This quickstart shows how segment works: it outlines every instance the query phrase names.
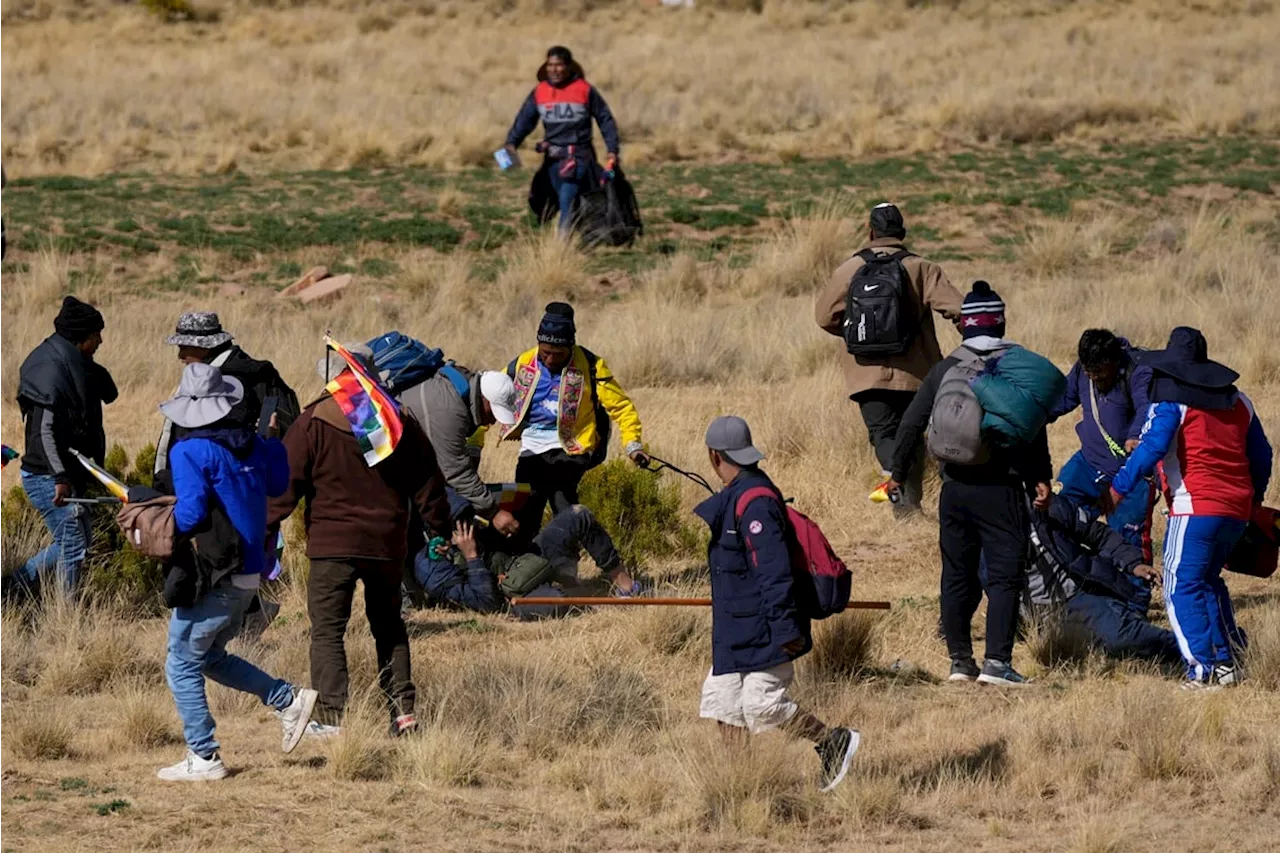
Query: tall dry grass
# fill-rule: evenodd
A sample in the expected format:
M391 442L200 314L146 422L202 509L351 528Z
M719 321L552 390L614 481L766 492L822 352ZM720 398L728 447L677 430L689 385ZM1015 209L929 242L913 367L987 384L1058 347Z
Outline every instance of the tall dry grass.
M697 157L824 156L920 151L961 144L1252 132L1274 135L1280 127L1280 78L1270 50L1280 13L1270 2L1083 2L819 3L773 0L664 11L635 2L403 2L372 7L363 3L191 3L218 13L216 21L163 25L135 5L79 0L5 0L3 156L11 176L49 172L87 174L140 168L179 172L416 165L455 167L487 164L503 138L549 44L569 43L618 116L630 162L659 162Z

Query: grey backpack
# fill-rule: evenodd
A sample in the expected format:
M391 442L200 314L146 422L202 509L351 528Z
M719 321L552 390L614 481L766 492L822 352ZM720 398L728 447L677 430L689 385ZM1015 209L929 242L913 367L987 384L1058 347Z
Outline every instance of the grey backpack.
M947 370L940 382L931 413L927 436L927 447L930 454L943 463L961 465L981 465L990 459L990 449L982 434L981 426L984 412L971 386L971 382L983 371L987 359L991 354L982 355L961 345L951 355L959 361Z

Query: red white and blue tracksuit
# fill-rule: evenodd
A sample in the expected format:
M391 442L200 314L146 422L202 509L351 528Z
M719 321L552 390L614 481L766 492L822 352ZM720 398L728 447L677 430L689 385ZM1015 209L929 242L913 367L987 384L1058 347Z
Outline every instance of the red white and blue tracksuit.
M1271 477L1272 450L1250 400L1240 392L1229 409L1202 409L1175 402L1151 403L1139 445L1112 481L1112 488L1122 496L1141 486L1142 479L1158 469L1170 515L1165 541L1163 583L1168 616L1192 680L1207 680L1215 665L1231 664L1233 645L1243 645L1243 638L1236 625L1227 588L1220 571L1244 531L1255 504L1261 500Z
M532 91L522 106L507 136L507 144L517 148L536 127L539 120L544 124L544 142L550 162L548 173L560 207L560 227L565 230L571 222L573 204L579 192L580 183L590 173L591 163L595 158L592 140L592 118L599 127L609 154L617 155L620 143L618 128L609 107L599 92L579 75L556 85L544 80Z

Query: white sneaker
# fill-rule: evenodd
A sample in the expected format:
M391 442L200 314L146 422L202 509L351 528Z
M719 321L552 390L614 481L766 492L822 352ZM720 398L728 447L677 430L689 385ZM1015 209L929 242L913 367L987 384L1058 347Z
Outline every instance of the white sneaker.
M318 697L318 691L311 689L295 688L293 701L287 708L280 712L283 732L282 741L282 751L286 754L290 753L300 742L305 732Z
M229 772L218 753L213 754L210 758L204 759L188 749L186 757L178 763L169 767L161 768L157 773L158 778L165 781L206 781L219 780L225 778Z
M312 719L305 727L305 736L323 739L335 737L342 733L341 727L323 724Z

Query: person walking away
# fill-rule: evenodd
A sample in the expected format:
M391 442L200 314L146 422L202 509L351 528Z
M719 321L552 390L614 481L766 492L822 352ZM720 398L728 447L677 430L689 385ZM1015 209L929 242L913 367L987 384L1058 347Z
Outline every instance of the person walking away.
M1082 630L1090 643L1112 658L1134 658L1173 663L1181 659L1175 635L1170 631L1152 624L1147 617L1150 595L1149 586L1158 576L1139 548L1126 541L1120 533L1098 519L1091 519L1059 495L1046 510L1029 513L1028 582L1022 614L1027 621L1041 624L1058 620L1071 631Z
M351 425L336 399L328 391L306 408L284 438L290 466L290 487L269 505L268 522L275 524L291 514L301 500L307 502L304 516L310 572L307 586L308 612L311 624L311 682L320 694L309 734L327 736L338 733L348 696L348 672L344 641L357 581L364 585L366 614L375 643L379 680L392 720L392 732L399 735L416 729L408 636L401 612L401 586L410 502L415 506L433 535L449 536L449 512L444 483L432 446L413 417L403 418L401 439L388 461L369 466ZM369 348L358 343L346 345L370 376L376 376ZM334 378L326 356L316 367L322 379Z
M538 346L521 354L508 365L508 375L513 379L516 393L516 425L502 430L503 440L520 439L521 449L514 478L531 486L532 496L516 517L525 544L538 532L545 507L549 504L554 516L579 503L578 488L584 474L604 460L613 419L619 425L624 452L637 466L646 467L649 461L642 440L642 425L636 408L602 357L576 344L576 329L573 308L564 302L548 303L537 333ZM622 594L638 593L638 584L628 576L618 576Z
M712 666L702 688L700 717L716 721L727 741L738 741L744 732L756 734L776 728L813 742L820 759L820 788L832 791L844 778L862 739L857 730L826 725L787 694L794 676L794 662L812 649L810 621L798 604L791 557L794 540L780 492L759 466L764 457L754 446L748 424L740 417L726 416L712 421L706 435L709 462L725 488L694 509L711 530L708 559L711 575L712 621ZM740 499L748 490L762 487L776 494L777 500L758 498L749 501L738 516Z
M891 475L896 434L906 410L930 369L943 359L932 316L935 312L951 322L959 321L962 297L937 264L909 252L904 245L906 230L901 212L893 204L881 203L871 210L867 245L837 269L815 301L815 319L823 330L845 340L848 356L845 362L846 391L858 405L884 479ZM919 512L922 492L923 464L912 464L910 476L893 511L900 518Z
M174 333L166 339L166 345L177 347L177 356L180 364L204 363L218 367L224 376L236 379L245 388L244 396L230 415L261 435L265 435L271 415L275 414L280 434L286 433L301 411L296 393L283 379L270 361L254 359L245 352L223 328L216 311L184 312L179 318ZM181 437L181 428L166 419L157 442L154 485L160 492L171 492L171 479L167 468L169 445Z
M1046 433L1042 424L1031 440L1010 447L989 446L985 460L974 464L940 463L943 484L939 504L939 542L941 554L941 622L951 662L950 680L1002 685L1022 684L1025 680L1012 666L1019 598L1026 572L1028 526L1027 501L1030 496L1037 511L1047 509L1052 498L1052 471ZM979 372L982 365L1014 347L1006 338L1005 304L986 281L977 281L963 302L962 346L930 369L919 391L904 414L895 449L889 491L898 491L912 474L927 428L937 417L935 406L942 384L967 380L951 371L963 362ZM987 569L986 655L981 670L973 660L971 622L984 593L978 570L984 557Z
M1163 557L1163 583L1167 614L1187 666L1186 690L1214 689L1239 684L1243 675L1236 662L1236 652L1246 641L1236 625L1229 590L1220 573L1269 485L1273 452L1250 399L1234 385L1240 375L1208 357L1206 340L1199 330L1188 327L1175 327L1164 350L1146 354L1142 361L1153 371L1146 422L1139 443L1111 483L1107 504L1116 505L1144 484L1145 478L1159 470L1169 514Z
M54 538L53 542L15 571L17 594L33 594L52 569L64 594L70 597L79 587L81 566L87 555L90 538L89 516L84 505L68 503L68 499L82 496L91 476L69 451L73 449L102 465L107 447L101 406L114 402L119 394L109 371L94 359L103 342L104 318L95 307L67 295L54 322L55 331L29 354L20 367L17 400L24 423L25 451L21 461L21 481L24 492Z
M167 681L183 724L188 755L175 765L158 770L157 776L164 781L201 781L223 779L229 774L222 758L205 690L206 678L233 689L252 694L279 713L283 728L282 750L289 754L303 737L318 695L315 690L301 688L274 677L225 649L230 640L235 637L259 585L265 562L264 544L268 498L280 495L288 488L289 470L286 453L278 438L258 436L232 412L244 401L245 389L238 379L224 376L216 366L194 361L185 368L176 395L160 407L167 419L183 431L171 447L169 464L176 498L172 517L177 535L198 541L216 511L222 513L230 524L220 532L230 541L214 543L216 552L227 555L211 589L197 600L174 608L170 620L166 668Z
M539 175L545 174L559 209L558 229L562 236L569 234L573 228L576 201L584 185L596 171L596 154L592 139L592 119L598 125L606 146L605 172L613 172L618 166L620 138L616 122L604 98L585 79L583 70L567 47L553 45L537 74L538 84L523 103L507 136L505 148L514 160L518 148L542 120L545 136L535 149L545 157ZM534 178L534 188L540 185L539 177Z
M1075 428L1082 447L1062 466L1057 478L1061 487L1057 496L1093 519L1099 516L1101 499L1130 452L1136 447L1148 410L1147 390L1152 370L1140 364L1128 341L1105 329L1087 329L1081 336L1078 346L1078 359L1067 376L1067 390L1050 415L1051 422L1081 408L1082 416ZM1152 561L1150 531L1155 489L1152 484L1136 489L1109 513L1106 521L1131 544L1142 549L1146 564ZM1135 589L1149 600L1149 587L1138 581Z

